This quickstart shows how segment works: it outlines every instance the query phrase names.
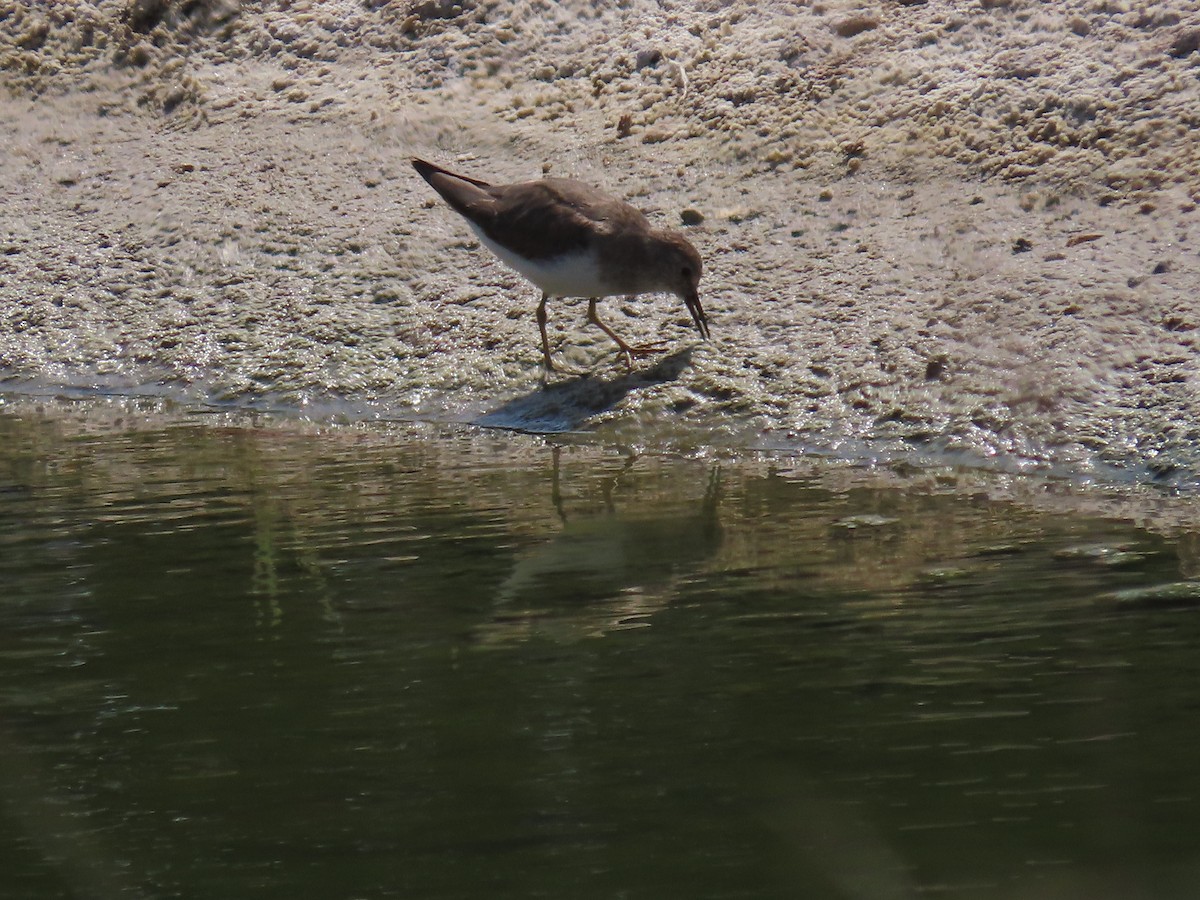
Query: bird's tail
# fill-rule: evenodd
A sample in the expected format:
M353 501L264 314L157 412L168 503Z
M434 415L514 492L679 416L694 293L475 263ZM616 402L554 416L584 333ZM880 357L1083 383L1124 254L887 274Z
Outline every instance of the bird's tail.
M483 188L491 187L489 183L484 181L465 176L419 158L413 157L409 159L417 172L429 183L436 188L433 181L434 176L438 175L447 176Z

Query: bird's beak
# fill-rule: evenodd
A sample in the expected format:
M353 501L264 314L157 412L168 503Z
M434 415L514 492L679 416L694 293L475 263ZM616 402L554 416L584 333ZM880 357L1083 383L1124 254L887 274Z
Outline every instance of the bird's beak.
M684 301L702 338L706 340L709 339L709 332L706 315L701 304L699 296L697 292L690 292L684 295Z

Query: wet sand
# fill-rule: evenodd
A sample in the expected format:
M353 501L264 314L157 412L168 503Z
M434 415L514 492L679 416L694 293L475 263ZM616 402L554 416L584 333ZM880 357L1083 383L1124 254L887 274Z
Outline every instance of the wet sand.
M347 419L421 417L545 431L580 430L638 445L814 450L840 457L881 456L1191 485L1200 471L1200 393L1197 389L1199 145L1192 136L1200 106L1200 4L1056 2L763 3L338 2L274 4L65 1L45 8L0 0L0 373L5 391L145 393L237 407L270 406ZM533 288L493 259L407 165L414 153L496 181L563 174L598 184L643 208L656 223L684 229L707 261L703 292L714 340L698 345L682 302L666 296L604 302L607 319L630 340L666 339L665 353L628 373L576 299L551 304L551 339L564 363L593 374L542 381Z

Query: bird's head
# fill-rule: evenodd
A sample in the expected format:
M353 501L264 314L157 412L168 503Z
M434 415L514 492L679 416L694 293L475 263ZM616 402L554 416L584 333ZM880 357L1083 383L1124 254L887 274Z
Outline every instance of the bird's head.
M664 279L664 288L683 298L701 336L707 339L709 335L707 320L699 299L698 286L702 275L703 265L700 255L688 240L676 232L666 232L664 236L663 253L658 265Z
M676 232L666 232L664 236L663 255L660 261L660 269L668 283L664 286L681 297L698 294L698 287L703 267L700 255L688 240Z

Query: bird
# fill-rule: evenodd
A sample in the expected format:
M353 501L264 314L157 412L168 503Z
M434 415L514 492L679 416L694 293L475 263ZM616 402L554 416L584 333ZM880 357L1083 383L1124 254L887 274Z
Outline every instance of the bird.
M458 173L413 156L412 166L452 209L461 215L482 243L501 261L527 279L543 292L536 311L546 372L555 372L546 331L546 303L552 297L588 298L587 319L616 343L629 369L634 356L654 352L658 347L632 347L599 318L596 303L606 296L667 292L682 298L702 339L710 339L708 320L700 300L698 287L703 269L702 259L693 245L679 232L654 228L644 214L633 206L581 181L554 177L509 184L494 184Z

